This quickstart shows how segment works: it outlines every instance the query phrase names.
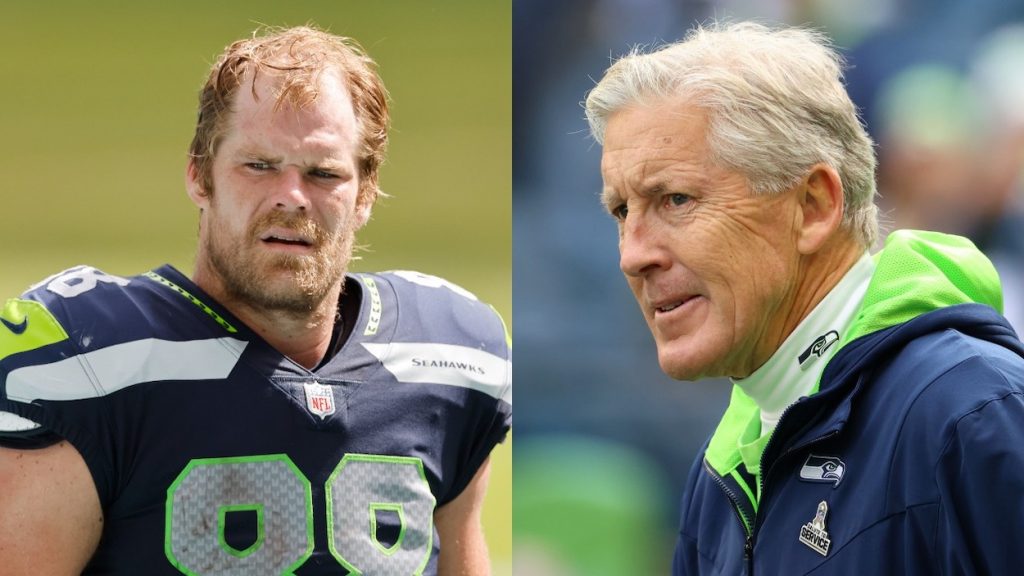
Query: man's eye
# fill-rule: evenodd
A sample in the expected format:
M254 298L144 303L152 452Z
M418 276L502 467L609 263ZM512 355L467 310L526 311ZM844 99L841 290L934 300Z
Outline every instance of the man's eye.
M266 171L272 168L270 162L249 162L244 165L248 168L255 171Z
M676 207L681 206L689 202L691 198L687 194L675 193L666 196L666 203L667 205Z
M310 174L314 177L324 179L333 179L340 178L336 174L322 170L317 169L311 171Z
M610 212L613 217L620 221L624 221L627 216L628 212L628 208L626 204L621 204L611 208Z

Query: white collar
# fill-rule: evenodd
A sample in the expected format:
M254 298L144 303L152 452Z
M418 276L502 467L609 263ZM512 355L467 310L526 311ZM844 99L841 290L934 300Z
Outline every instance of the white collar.
M866 252L824 298L800 323L766 362L745 379L732 379L760 408L762 436L774 430L783 411L800 398L814 392L819 379L829 361L839 348L836 344L850 327L865 294L875 267L871 255Z

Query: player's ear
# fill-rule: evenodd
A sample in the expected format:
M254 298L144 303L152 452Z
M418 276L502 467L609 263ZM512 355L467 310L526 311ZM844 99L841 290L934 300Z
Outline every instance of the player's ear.
M357 205L355 217L356 221L356 229L360 229L369 221L373 207L367 202Z
M356 230L361 229L370 219L372 212L373 200L369 191L360 189L357 197L354 216ZM375 190L379 194L379 190Z
M844 194L841 180L835 168L825 164L815 164L801 183L797 192L800 205L800 216L798 226L798 249L803 254L811 254L818 251L835 233L840 227L844 210Z
M208 206L209 200L209 195L205 189L197 167L193 158L189 158L186 168L185 177L186 190L189 197L200 209L204 209Z

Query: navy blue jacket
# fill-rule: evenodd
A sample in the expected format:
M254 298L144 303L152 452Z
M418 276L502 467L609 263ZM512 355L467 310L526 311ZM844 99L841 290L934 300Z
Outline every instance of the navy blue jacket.
M819 392L792 405L782 417L761 458L761 493L756 512L735 477L719 475L704 457L697 460L684 492L680 531L673 572L678 575L802 574L859 575L1024 574L1024 496L1024 347L1002 315L982 304L960 304L924 313L908 321L861 336L844 345L828 365L820 381ZM826 504L823 531L813 530L822 503ZM825 553L800 541L803 535Z

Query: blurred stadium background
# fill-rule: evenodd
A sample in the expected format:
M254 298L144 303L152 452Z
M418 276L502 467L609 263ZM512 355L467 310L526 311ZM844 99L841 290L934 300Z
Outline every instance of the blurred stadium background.
M392 98L393 129L388 160L382 171L382 188L393 196L381 202L358 241L367 247L356 270L415 269L446 277L495 305L511 325L511 0L476 2L471 0L362 2L353 0L127 2L54 0L49 2L5 2L0 24L0 172L3 176L0 233L0 296L16 296L32 283L69 266L86 263L115 274L132 275L169 261L183 271L191 271L197 219L183 188L184 159L194 126L197 93L215 56L229 43L260 25L298 25L310 22L358 40L376 60ZM484 521L496 575L511 574L511 439L496 450Z
M697 21L750 19L815 26L831 36L851 64L846 83L879 146L881 203L887 229L913 227L967 234L997 263L1006 293L1006 313L1019 332L1024 328L1024 177L1024 2L1017 0L513 0L513 167L514 301L517 333L517 438L513 526L517 576L650 575L668 573L676 531L679 498L691 462L727 405L729 382L673 382L659 371L652 339L619 272L615 226L599 207L601 149L590 137L580 103L611 62L637 45L654 46L680 39Z

